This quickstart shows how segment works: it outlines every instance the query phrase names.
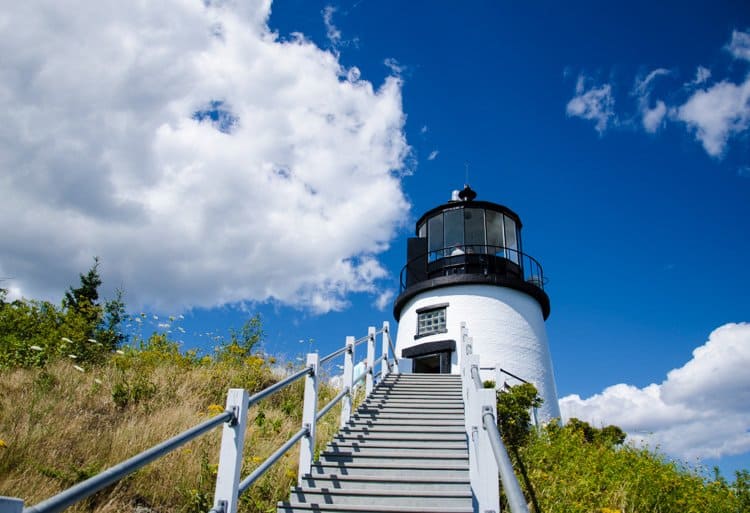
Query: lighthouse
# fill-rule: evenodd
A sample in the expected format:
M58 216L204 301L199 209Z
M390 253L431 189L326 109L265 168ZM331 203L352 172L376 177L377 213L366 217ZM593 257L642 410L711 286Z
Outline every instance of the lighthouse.
M544 322L550 314L550 300L544 289L545 281L541 264L523 251L520 216L507 207L489 201L478 201L476 192L467 186L461 191L454 191L451 200L426 212L417 220L415 236L407 240L407 261L400 274L400 292L394 303L394 317L399 323L395 352L414 373L459 373L462 355L461 324L465 322L472 340L472 353L479 355L482 379L500 380L499 386L529 382L535 385L543 402L537 413L539 420L545 422L560 416L550 351Z

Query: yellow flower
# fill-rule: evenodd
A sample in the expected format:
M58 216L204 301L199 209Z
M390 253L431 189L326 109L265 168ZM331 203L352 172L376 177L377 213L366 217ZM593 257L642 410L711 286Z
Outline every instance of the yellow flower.
M257 456L253 456L251 459L252 462L255 463L259 463L263 461L263 460L261 457Z
M6 448L7 446L6 442L2 439L0 439L0 448Z
M211 415L217 415L225 411L224 407L218 404L212 404L208 406L208 413Z

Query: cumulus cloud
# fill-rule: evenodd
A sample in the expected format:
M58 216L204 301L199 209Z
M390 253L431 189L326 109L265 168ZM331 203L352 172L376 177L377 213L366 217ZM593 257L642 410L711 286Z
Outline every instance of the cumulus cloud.
M750 75L747 75L742 83L737 84L724 80L704 89L696 91L681 105L672 110L674 119L683 122L695 135L709 155L719 158L723 155L731 138L747 129L750 125ZM733 31L730 43L726 47L735 59L750 60L750 33ZM711 72L699 66L695 82L704 77L706 81Z
M742 84L735 84L728 81L722 81L706 89L697 90L683 105L676 108L675 115L676 119L686 124L688 128L694 132L696 137L701 143L708 154L714 157L721 157L730 138L737 134L746 130L750 124L750 75Z
M5 116L0 128L0 240L0 275L14 278L6 285L17 295L54 298L100 255L105 283L125 288L129 306L157 308L210 307L231 302L275 300L321 312L343 308L351 291L376 292L375 283L387 274L376 258L388 245L409 209L398 178L410 151L404 136L400 78L390 77L377 87L341 65L336 54L322 50L299 34L286 42L267 27L271 1L228 3L171 0L155 3L124 4L113 0L64 6L52 1L8 4L4 9L5 23L25 30L0 30L0 107Z
M739 323L722 325L711 333L707 342L693 351L692 359L680 368L670 371L662 383L640 388L625 384L618 384L607 388L601 393L585 399L577 395L566 396L559 401L564 420L576 417L596 425L615 424L626 430L632 440L658 446L669 454L686 459L701 457L717 458L722 456L742 453L750 450L750 374L746 371L750 364L750 323Z
M580 74L576 84L575 95L568 103L566 107L567 115L571 117L578 117L595 122L595 129L601 134L606 130L608 125L614 116L614 100L612 93L611 84L605 84L586 88L586 82L590 80Z

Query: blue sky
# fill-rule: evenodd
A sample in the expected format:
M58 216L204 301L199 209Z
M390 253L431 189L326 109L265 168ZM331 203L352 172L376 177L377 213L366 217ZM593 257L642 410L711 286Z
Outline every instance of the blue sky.
M725 325L750 321L750 129L750 10L742 2L593 4L527 4L366 1L329 3L295 0L245 7L165 4L138 14L86 7L63 13L47 2L9 14L29 27L28 33L0 36L0 50L14 58L1 66L9 122L0 132L1 185L8 197L1 225L0 272L16 295L53 298L99 255L107 287L123 286L134 312L146 311L148 328L182 313L170 329L190 347L211 348L210 333L224 333L256 311L264 318L267 351L292 360L310 347L326 353L370 325L393 320L390 305L415 219L464 185L466 169L479 198L504 204L522 216L525 251L543 263L553 310L547 324L560 398L567 397L569 410L594 422L613 422L683 458L720 463L725 471L750 466L750 383L741 371L750 363L748 325ZM80 39L74 29L95 21L103 27ZM695 386L722 399L682 395Z

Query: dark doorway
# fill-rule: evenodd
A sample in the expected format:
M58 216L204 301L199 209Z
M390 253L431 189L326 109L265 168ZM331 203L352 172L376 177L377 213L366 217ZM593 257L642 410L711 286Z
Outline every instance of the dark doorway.
M451 354L450 350L445 352L442 352L418 356L413 358L413 362L412 373L430 373L449 374L451 371Z

